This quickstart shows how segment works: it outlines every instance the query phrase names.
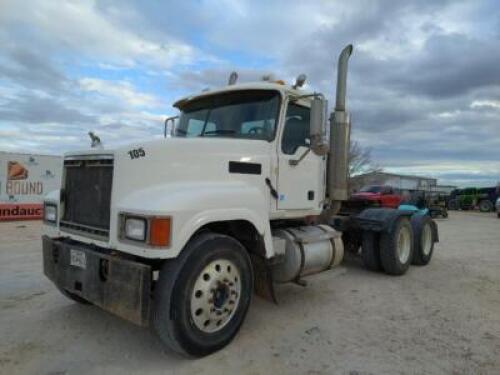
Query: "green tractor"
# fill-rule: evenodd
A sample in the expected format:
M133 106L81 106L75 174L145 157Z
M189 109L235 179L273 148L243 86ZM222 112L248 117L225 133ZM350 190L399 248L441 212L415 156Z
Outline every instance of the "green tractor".
M471 188L460 189L456 189L452 192L448 201L448 210L470 210L477 207L482 212L490 212L494 210L496 198L498 197L498 188L494 187L481 188L469 187Z

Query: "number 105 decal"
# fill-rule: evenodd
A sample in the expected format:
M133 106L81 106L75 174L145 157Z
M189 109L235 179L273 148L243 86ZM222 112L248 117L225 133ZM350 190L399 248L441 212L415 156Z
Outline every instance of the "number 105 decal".
M136 159L141 157L145 157L146 154L144 149L141 147L142 148L133 149L127 152L129 155L131 159Z

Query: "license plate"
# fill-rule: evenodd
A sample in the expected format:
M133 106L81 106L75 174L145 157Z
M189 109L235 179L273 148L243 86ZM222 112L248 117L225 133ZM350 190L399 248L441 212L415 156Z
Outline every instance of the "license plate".
M83 251L72 249L70 249L70 265L78 267L84 269L86 269L86 255Z

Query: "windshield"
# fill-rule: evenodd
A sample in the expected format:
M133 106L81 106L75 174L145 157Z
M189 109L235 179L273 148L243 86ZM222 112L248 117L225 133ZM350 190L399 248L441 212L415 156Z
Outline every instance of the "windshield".
M367 192L374 193L378 193L382 191L382 187L380 186L366 186L362 188L361 188L360 192Z
M232 92L204 97L190 102L183 106L178 126L175 130L175 137L228 137L263 140L270 140L274 138L276 123L278 116L280 100L279 92L264 90L248 90L250 91Z

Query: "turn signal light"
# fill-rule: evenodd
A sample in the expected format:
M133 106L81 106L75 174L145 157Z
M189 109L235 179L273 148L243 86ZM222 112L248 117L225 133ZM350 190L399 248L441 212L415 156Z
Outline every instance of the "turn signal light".
M170 246L171 228L171 218L152 218L150 222L150 239L149 243L153 246Z

